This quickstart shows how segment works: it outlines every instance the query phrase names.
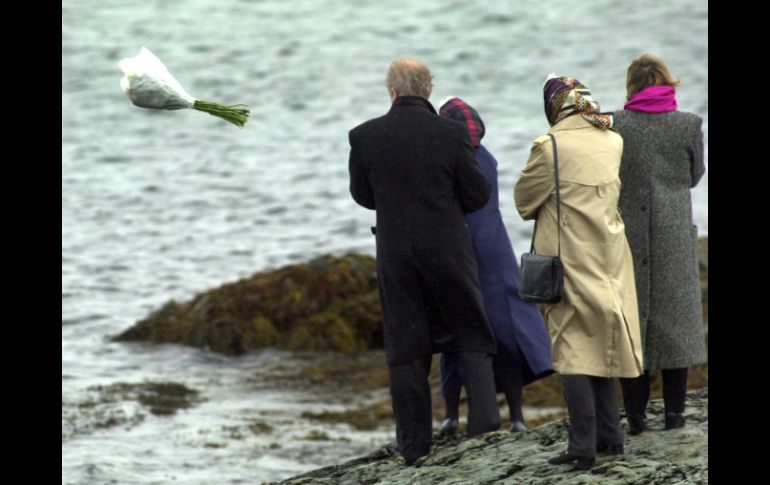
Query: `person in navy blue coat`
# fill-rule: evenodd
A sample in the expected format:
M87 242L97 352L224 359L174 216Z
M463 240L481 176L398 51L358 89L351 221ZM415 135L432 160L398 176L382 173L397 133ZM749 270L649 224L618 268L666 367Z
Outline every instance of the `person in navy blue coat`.
M512 424L511 431L521 431L526 429L522 411L522 394L523 386L553 373L551 354L551 341L539 310L535 304L522 301L518 294L520 270L499 209L496 158L479 142L485 133L485 127L477 111L459 98L450 97L440 106L440 115L461 122L467 126L475 153L475 157L491 187L491 196L483 208L466 216L466 221L470 231L476 258L486 314L494 332L497 343L497 353L493 360L493 367L497 391L506 394ZM453 356L443 353L441 359L441 373L442 393L446 407L446 419L442 425L442 431L450 433L458 428L459 403L462 384Z

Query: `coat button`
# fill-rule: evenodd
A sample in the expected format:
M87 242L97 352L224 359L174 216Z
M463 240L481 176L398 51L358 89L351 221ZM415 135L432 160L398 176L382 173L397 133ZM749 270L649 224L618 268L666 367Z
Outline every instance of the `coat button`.
M647 206L645 205L643 206L641 206L641 211L643 211L643 212L647 210Z
M603 198L606 196L607 190L605 186L599 185L601 186L597 186L598 197Z
M649 258L643 258L641 262L642 265L647 265L648 259Z

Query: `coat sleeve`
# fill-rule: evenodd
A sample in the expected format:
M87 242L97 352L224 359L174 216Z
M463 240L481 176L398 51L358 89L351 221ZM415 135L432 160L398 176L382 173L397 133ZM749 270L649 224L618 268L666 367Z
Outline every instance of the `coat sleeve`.
M351 148L349 160L350 190L353 199L362 206L372 210L376 210L374 195L368 180L363 162L358 151L358 144L354 139L352 130L349 135L349 141Z
M464 214L468 214L476 211L484 207L489 199L491 193L491 189L486 177L475 159L469 136L467 130L462 130L463 136L458 148L455 167L456 175L456 187L462 209Z
M696 126L695 127L695 134L693 144L687 149L690 155L691 171L691 187L695 187L705 172L703 145L702 118L698 117Z
M547 137L541 137L535 141L526 165L514 189L514 196L517 209L519 213L524 220L534 219L537 215L539 209L548 199L554 188L553 178L548 166L547 156L543 147L543 142L541 138L550 139Z

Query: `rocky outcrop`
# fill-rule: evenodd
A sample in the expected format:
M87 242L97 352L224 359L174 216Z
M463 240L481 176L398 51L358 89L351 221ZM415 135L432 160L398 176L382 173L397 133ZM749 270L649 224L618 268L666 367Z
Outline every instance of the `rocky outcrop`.
M708 237L702 237L698 239L699 249L699 265L701 285L701 292L704 318L706 325L706 331L708 331Z
M366 456L338 465L326 467L269 485L436 485L444 484L509 485L540 485L619 484L629 485L708 484L708 387L689 392L685 415L687 422L685 428L663 431L663 405L661 401L651 401L648 416L651 430L636 436L625 435L625 456L598 456L597 465L589 472L573 471L571 465L550 466L546 460L566 449L568 427L565 420L556 421L522 433L496 432L473 438L435 436L434 446L429 455L417 462L416 466L407 467L392 445L384 447Z
M248 278L202 293L185 303L169 302L157 311L113 339L120 341L149 341L157 343L177 343L208 348L216 352L233 355L264 347L273 347L292 350L330 350L346 352L383 347L383 324L376 279L376 264L374 258L361 255L347 255L342 257L323 256L304 264L288 266L277 270L255 274Z
M356 351L382 348L382 320L376 278L375 258L361 255L347 255L342 257L324 256L306 263L260 273L200 294L187 303L170 302L114 339L188 344L232 355L264 347L274 347L293 350L330 350L347 352L338 356L328 356L308 366L297 366L274 373L267 379L272 384L306 388L310 382L328 386L336 382L335 375L356 383L353 393L375 389L387 389L388 379L384 357L370 358ZM370 429L391 413L387 399L367 407L338 413L311 413L306 417L320 421L347 422L359 429ZM558 376L554 375L527 386L524 391L524 405L536 407L563 407L563 396ZM708 329L708 237L699 239L700 263L704 318ZM691 369L689 380L690 389L708 386L708 363ZM652 397L662 397L660 373L652 375ZM436 390L434 416L440 420L443 412L442 402ZM431 375L432 387L438 389L438 364ZM534 425L554 418L554 413L529 421Z
M323 256L306 263L254 274L250 277L198 294L190 302L180 303L172 300L140 322L112 339L120 341L148 341L158 343L175 343L208 348L213 351L234 355L265 347L293 350L327 350L347 352L383 348L383 320L380 306L375 259L369 256L350 254L341 257ZM704 316L708 316L708 238L699 239L700 268Z

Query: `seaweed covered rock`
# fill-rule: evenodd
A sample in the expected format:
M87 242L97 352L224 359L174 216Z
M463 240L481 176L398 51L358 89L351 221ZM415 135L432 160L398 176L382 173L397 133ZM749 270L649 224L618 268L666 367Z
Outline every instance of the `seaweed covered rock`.
M176 343L209 348L214 351L233 355L264 347L273 347L292 350L329 350L349 352L383 347L383 323L377 286L376 261L370 256L350 254L342 257L322 256L304 264L287 266L273 271L258 273L248 278L199 294L186 304L172 301L113 339L121 341L150 341L158 343ZM704 317L708 330L708 236L699 239L700 270ZM699 375L695 388L707 385L707 364L697 367L691 375ZM547 379L553 394L562 395L558 378Z
M176 343L209 348L214 351L234 355L264 347L273 347L294 350L332 350L346 352L383 347L383 324L376 279L376 264L373 257L351 254L341 257L323 256L304 264L287 266L273 271L258 273L246 278L197 295L190 302L180 303L172 301L114 338L119 341L151 341L157 343Z
M90 386L86 390L86 398L76 402L62 402L62 442L77 436L87 435L99 430L119 426L125 429L129 429L142 423L147 417L149 413L156 416L171 416L182 410L196 406L205 400L197 389L192 389L180 383L171 382L145 381L132 383L120 382L107 385ZM131 407L131 401L139 404Z
M698 242L700 279L701 283L701 290L704 319L706 326L706 330L708 330L708 236L699 238Z

